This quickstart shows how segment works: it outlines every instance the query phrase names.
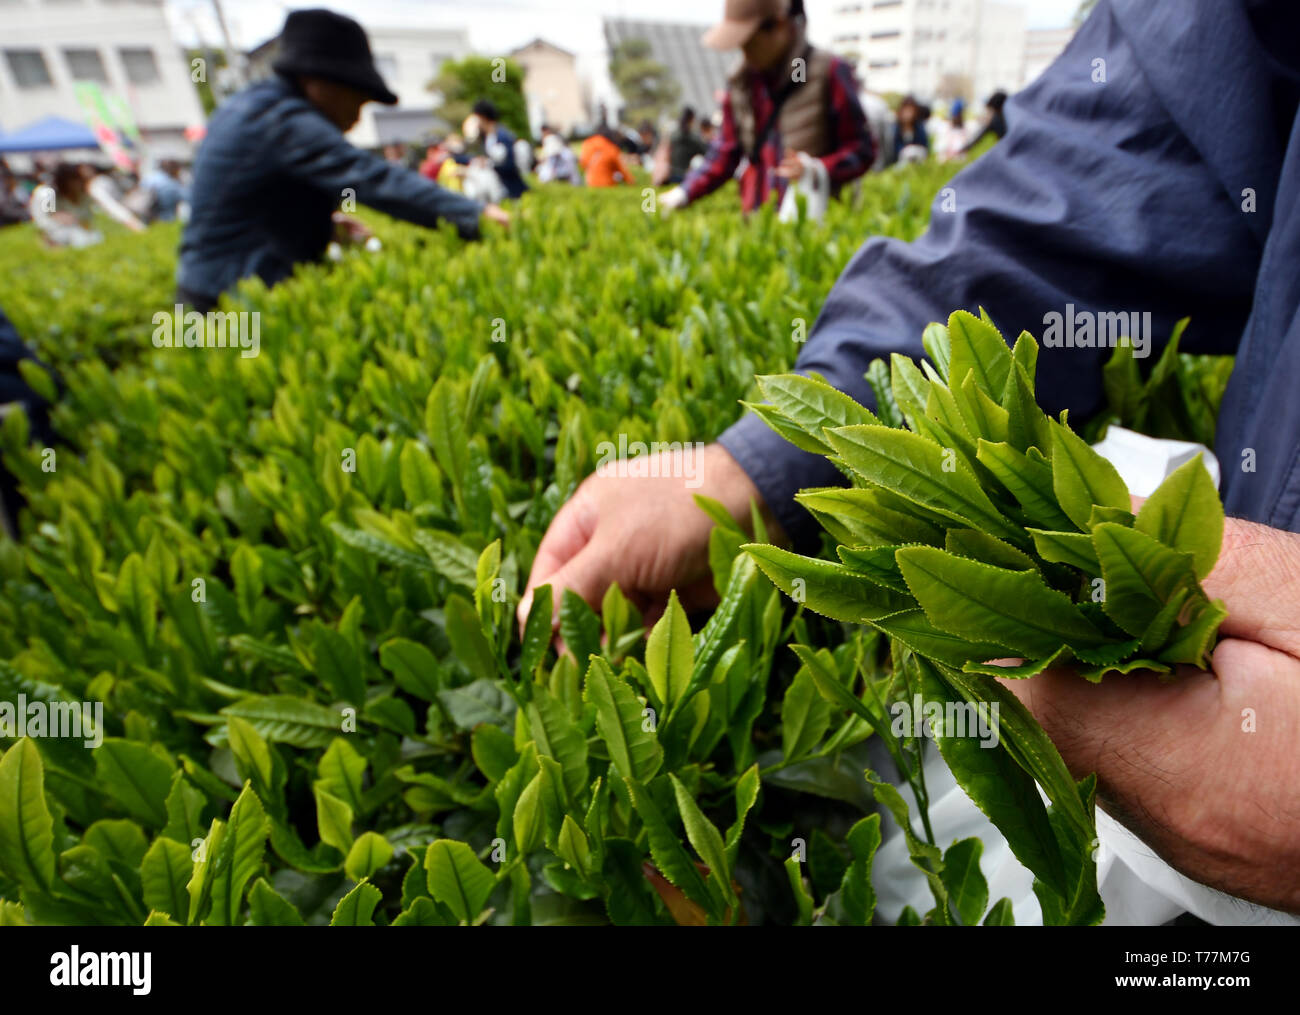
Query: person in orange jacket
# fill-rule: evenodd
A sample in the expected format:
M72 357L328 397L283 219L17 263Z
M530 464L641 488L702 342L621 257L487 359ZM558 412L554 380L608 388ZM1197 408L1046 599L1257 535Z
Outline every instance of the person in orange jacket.
M611 132L607 127L603 127L584 141L579 153L579 165L585 175L587 185L593 187L608 187L622 183L631 184L633 179L632 173L623 160L621 150L611 136Z

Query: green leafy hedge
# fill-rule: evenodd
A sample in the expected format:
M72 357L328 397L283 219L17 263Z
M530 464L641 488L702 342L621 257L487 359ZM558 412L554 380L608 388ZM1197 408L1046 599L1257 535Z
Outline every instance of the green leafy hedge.
M708 440L759 394L754 377L788 370L798 352L796 319L810 326L829 287L867 234L915 237L925 226L929 201L955 167L927 166L871 179L822 223L780 227L768 213L742 223L730 197L662 222L640 212L640 194L543 188L528 197L512 231L477 244L384 221L382 255L349 254L340 265L311 267L273 291L248 283L230 305L260 313L261 355L152 347L153 313L171 308L176 229L163 226L83 251L42 251L26 228L0 233L5 309L67 385L53 421L68 442L49 455L27 445L24 417L11 413L0 428L5 461L28 495L20 542L0 541L0 702L103 703L99 747L48 737L0 740L0 923L379 924L657 922L871 923L871 861L881 836L876 800L906 819L907 804L891 785L864 781L865 741L926 674L873 631L824 620L781 597L740 548L753 538L706 503L719 522L710 558L722 605L695 633L676 600L648 637L634 607L614 588L597 612L568 594L559 621L570 652L556 658L543 594L521 640L513 616L541 532L593 463L600 440ZM909 841L937 896L927 922L1008 922L1007 900L989 907L974 839L942 848L910 834ZM1049 871L1047 918L1088 923L1088 866L1072 854ZM928 833L919 739L885 734ZM1062 849L1076 851L1092 818L1087 785L1064 818L1079 818ZM1024 789L1024 769L1011 766L1007 786Z

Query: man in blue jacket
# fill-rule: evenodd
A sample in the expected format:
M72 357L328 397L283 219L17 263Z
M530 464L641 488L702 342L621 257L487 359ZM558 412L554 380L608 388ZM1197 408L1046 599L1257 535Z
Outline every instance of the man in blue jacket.
M1185 673L1167 686L1149 673L1091 684L1066 671L1010 683L1048 731L1076 775L1097 771L1099 799L1169 863L1194 880L1274 908L1300 913L1300 781L1295 778L1300 715L1300 255L1300 6L1289 0L1101 0L1053 67L1004 106L1008 133L988 154L956 176L935 204L928 233L912 244L878 237L865 242L836 284L796 362L872 407L875 401L863 374L872 359L896 352L920 359L922 329L955 309L985 307L1004 334L1043 334L1046 320L1073 307L1091 312L1150 311L1153 336L1168 336L1178 318L1190 314L1186 351L1237 354L1215 437L1228 519L1220 561L1205 587L1230 610L1210 673ZM799 544L813 531L812 519L792 499L800 488L843 482L826 459L799 451L749 415L707 448L689 487L669 469L641 469L641 477L590 476L557 516L539 548L528 584L571 588L594 604L613 580L649 607L675 587L684 600L707 595L709 519L694 505L694 494L712 495L743 520L751 497L759 501L775 530ZM1043 347L1038 363L1038 395L1046 410L1083 420L1103 405L1102 367L1110 349Z
M194 166L191 217L182 237L178 275L178 299L200 311L211 310L220 294L244 277L257 276L271 286L291 274L296 263L320 259L334 235L334 210L351 199L397 217L431 228L446 219L467 239L478 235L480 216L508 225L506 213L446 190L415 173L350 145L342 134L355 124L365 101L398 102L375 68L365 33L356 21L326 10L291 11L281 34L274 78L254 84L222 105L212 118Z

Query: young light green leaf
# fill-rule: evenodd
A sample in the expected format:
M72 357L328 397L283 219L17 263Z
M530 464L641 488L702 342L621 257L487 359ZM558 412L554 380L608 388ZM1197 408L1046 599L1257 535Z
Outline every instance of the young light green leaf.
M1218 559L1224 525L1224 511L1213 481L1199 454L1169 475L1139 509L1134 526L1137 531L1153 537L1165 545L1192 555L1197 577L1203 579L1210 573Z
M593 656L586 677L584 700L596 708L596 728L609 753L611 763L618 775L644 783L653 778L662 763L663 751L655 733L644 731L641 704L626 681L614 674L606 660Z
M931 624L950 633L975 640L991 639L1029 657L1037 658L1057 651L1064 644L1081 647L1105 644L1108 637L1084 617L1065 595L1049 588L1036 572L1002 570L929 547L906 547L896 554L902 574Z
M1088 531L1094 505L1128 511L1131 503L1127 487L1115 467L1067 427L1053 420L1050 424L1053 441L1051 458L1054 494L1061 509L1080 530Z
M680 698L690 681L694 662L694 649L689 622L674 590L672 590L664 613L651 631L645 648L645 665L655 692L663 706L670 707Z
M0 761L0 873L26 888L39 892L48 891L55 879L53 820L45 798L43 761L32 739L24 738L6 751Z
M428 875L428 887L433 898L449 907L457 919L465 923L472 922L483 910L495 886L495 877L477 858L469 846L462 842L448 839L438 839L431 844L425 854L425 864Z
M357 838L347 855L345 863L345 872L349 878L358 881L371 877L391 860L394 854L394 849L382 835L372 831L367 831Z

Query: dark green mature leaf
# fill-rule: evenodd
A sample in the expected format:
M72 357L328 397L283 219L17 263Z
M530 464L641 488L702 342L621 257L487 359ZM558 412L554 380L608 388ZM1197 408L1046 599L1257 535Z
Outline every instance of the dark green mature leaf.
M342 728L343 716L341 712L306 700L285 695L244 697L221 710L221 715L244 718L267 740L304 748L324 748Z
M609 753L610 761L618 775L645 783L654 777L662 763L663 753L656 734L643 729L642 705L624 679L614 674L604 659L593 656L587 672L584 699L596 708L596 728Z
M104 742L94 753L97 777L110 795L131 817L153 827L160 828L167 824L166 800L170 789L174 767L143 744L119 738L105 738Z
M430 650L423 645L406 638L393 638L384 643L380 650L380 663L393 677L398 686L409 694L429 702L436 700L436 694L446 686L446 675L444 669Z
M890 381L889 369L884 360L876 359L871 362L865 376L872 389L876 402L876 413L884 425L895 427L903 427L904 420L894 396ZM946 373L946 362L944 369Z
M1115 467L1067 427L1052 420L1050 426L1053 437L1052 460L1053 491L1062 510L1080 530L1089 530L1094 506L1107 507L1128 512L1131 502L1127 488Z
M1224 511L1212 479L1199 454L1169 475L1139 509L1134 526L1137 531L1148 535L1170 548L1192 554L1197 578L1206 578L1218 560L1224 525Z
M990 638L1022 654L1036 658L1054 653L1064 644L1083 647L1105 644L1108 638L1084 617L1065 595L1048 588L1038 573L997 568L928 547L910 547L899 550L896 556L907 583L931 623L955 635L973 640Z
M477 612L470 602L458 594L452 594L445 604L446 632L456 655L465 666L475 680L491 680L499 676L497 663Z
M29 889L46 892L55 880L54 841L54 824L44 794L44 767L38 750L30 739L24 738L4 753L0 761L0 873Z
M1005 897L998 900L989 910L983 922L982 926L1014 926L1014 918L1013 907L1010 899Z
M705 883L674 829L670 826L644 784L634 780L626 780L633 804L645 827L648 836L651 854L657 867L666 879L683 891L688 898L709 910L716 919L720 919L721 914Z

